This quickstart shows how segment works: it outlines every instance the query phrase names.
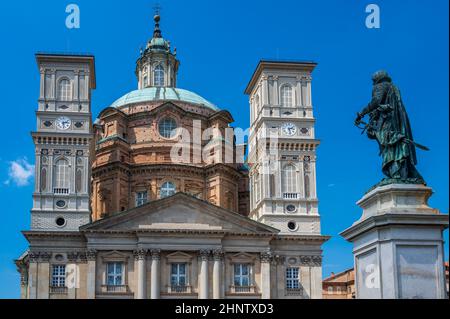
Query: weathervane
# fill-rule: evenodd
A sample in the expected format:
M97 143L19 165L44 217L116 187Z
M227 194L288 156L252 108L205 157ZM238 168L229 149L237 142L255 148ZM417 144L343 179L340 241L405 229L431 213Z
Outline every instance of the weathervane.
M160 14L161 9L161 5L157 2L154 6L153 8L154 10L155 16L159 16Z

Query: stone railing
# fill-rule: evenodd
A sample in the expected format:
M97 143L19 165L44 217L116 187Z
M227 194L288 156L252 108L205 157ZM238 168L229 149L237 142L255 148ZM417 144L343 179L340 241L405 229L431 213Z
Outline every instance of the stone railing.
M179 286L168 286L168 292L171 293L175 293L173 294L180 293L192 293L192 286L186 285L183 285Z
M59 195L65 195L69 194L69 189L67 188L54 188L54 194Z
M299 198L299 194L297 193L283 193L283 198L286 199L297 199Z
M256 291L256 287L254 286L230 286L230 293L234 294L237 293L243 293L254 294Z
M116 293L118 294L123 293L127 293L128 291L128 286L126 285L102 285L102 292L105 293Z
M50 286L49 289L50 294L66 294L68 293L68 289L67 287L55 286Z
M303 288L288 288L287 287L285 295L286 294L288 296L299 296L303 295Z

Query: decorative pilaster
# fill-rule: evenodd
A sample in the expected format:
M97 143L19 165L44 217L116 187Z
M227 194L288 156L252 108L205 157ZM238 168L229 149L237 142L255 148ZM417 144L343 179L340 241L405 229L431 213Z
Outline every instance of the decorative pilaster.
M221 299L222 297L222 288L223 284L222 279L222 263L224 255L224 253L222 249L217 249L213 251L213 258L214 262L213 267L213 299Z
M160 297L160 261L161 257L160 255L161 251L158 249L153 249L150 251L152 263L151 264L151 299L159 299Z
M40 99L44 99L45 97L45 69L46 68L42 67L40 69Z
M276 106L280 105L279 99L279 95L278 93L279 87L278 83L279 77L277 76L273 76L273 99L272 104Z
M199 299L208 299L209 290L208 279L208 262L210 254L210 251L204 249L199 251L200 271L199 293Z
M149 250L141 249L140 250L134 251L134 255L135 259L137 262L137 271L138 275L137 282L137 299L145 299L147 298L146 294L147 290L146 279L146 258Z
M28 256L29 258L29 268L28 281L29 295L29 299L37 299L37 289L38 275L38 271L39 253L37 252L29 252Z
M87 252L86 250L87 268L87 281L86 286L87 292L86 297L87 295L87 299L95 299L96 295L96 269L97 251L95 250L88 250Z
M300 75L299 74L296 78L296 103L295 105L300 107L303 106L304 106L302 100L303 100L302 95L302 79Z
M262 86L262 97L261 102L262 100L262 106L265 106L269 104L268 83L268 77L265 75L264 74L261 78Z
M264 252L263 251L260 255L261 267L261 289L262 299L270 299L271 297L271 263L273 259L273 255L272 254L269 250Z

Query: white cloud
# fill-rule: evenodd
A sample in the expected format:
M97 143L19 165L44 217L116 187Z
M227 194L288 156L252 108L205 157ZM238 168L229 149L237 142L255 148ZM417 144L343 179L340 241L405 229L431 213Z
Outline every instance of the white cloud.
M12 182L21 187L26 186L30 183L30 181L34 176L34 166L28 162L27 158L23 158L9 163L9 170L8 174L10 178L4 182L6 185L10 185Z

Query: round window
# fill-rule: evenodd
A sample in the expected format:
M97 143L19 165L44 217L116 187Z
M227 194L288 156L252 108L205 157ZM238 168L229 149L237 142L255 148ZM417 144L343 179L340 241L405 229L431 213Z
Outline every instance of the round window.
M297 209L295 205L289 204L291 205L287 205L286 207L286 211L290 213L294 213L296 210Z
M66 201L62 200L58 200L56 203L56 206L59 208L64 208L66 205Z
M177 124L175 120L171 118L163 118L159 123L159 132L162 137L167 138L174 138L176 135Z
M56 220L56 224L58 227L62 227L65 226L66 222L66 220L62 217L58 217Z
M288 222L288 226L287 224L289 230L291 231L295 231L297 229L297 225L296 222L292 221Z

